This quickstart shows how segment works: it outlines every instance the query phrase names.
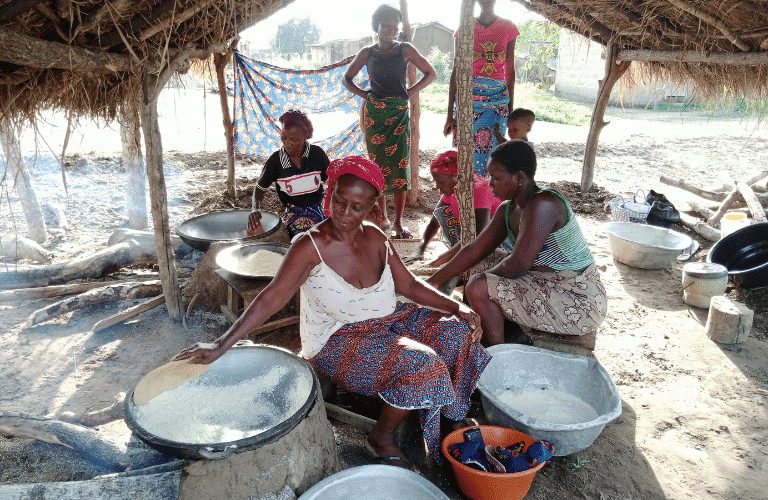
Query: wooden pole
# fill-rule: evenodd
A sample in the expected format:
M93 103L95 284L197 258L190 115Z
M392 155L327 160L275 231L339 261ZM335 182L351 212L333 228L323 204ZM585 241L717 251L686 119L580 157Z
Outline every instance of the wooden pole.
M755 223L766 222L767 218L764 210L759 199L752 190L749 185L742 181L737 181L736 186L744 199L752 215L753 222Z
M455 189L460 213L461 241L462 245L466 245L474 239L476 234L473 188L474 173L473 164L472 131L473 127L472 90L473 85L472 76L473 51L474 43L474 0L462 0L460 23L456 48L455 68L457 89L456 99L457 115L456 126L458 134L458 174L457 185Z
M41 208L33 188L30 175L23 158L18 139L11 121L4 116L0 115L0 147L4 152L9 176L12 184L16 189L26 220L30 238L39 244L47 241L47 229Z
M145 155L149 182L151 206L159 271L168 311L170 318L180 320L183 313L181 293L171 239L169 219L167 205L167 196L162 159L162 147L157 106L157 100L160 92L165 82L160 80L157 75L146 73L143 78L143 97L141 111L141 119L146 151Z
M592 116L584 157L581 184L581 191L585 193L590 191L593 185L594 173L594 165L600 132L610 122L604 122L603 119L613 86L629 67L631 63L627 61L621 62L617 61L618 46L609 43L607 50L606 63L606 76L600 82L598 94Z
M413 206L418 203L419 189L419 154L420 132L420 115L421 115L419 94L418 93L410 97L410 114L411 136L410 163L411 171L410 175L411 187L407 194L406 199L407 204ZM400 8L403 18L403 29L407 41L412 42L413 40L411 28L409 20L407 0L400 0ZM416 82L417 76L417 72L414 64L408 64L407 76L408 86L412 86Z
M762 65L768 64L768 53L764 52L749 52L743 53L720 52L676 51L663 51L632 49L619 51L617 58L620 61L657 62L688 63L696 64L703 63L723 65L741 66Z
M232 54L229 50L226 54L218 53L214 53L214 64L216 72L219 92L227 154L227 192L230 197L234 199L236 195L234 160L234 153L232 149L232 121L228 103L225 74L226 68Z
M129 227L133 229L143 229L147 227L146 188L146 171L141 153L141 125L139 115L139 105L137 101L137 96L129 96L125 104L121 109L118 117L122 147L122 153L123 165L126 171L127 181L126 203Z

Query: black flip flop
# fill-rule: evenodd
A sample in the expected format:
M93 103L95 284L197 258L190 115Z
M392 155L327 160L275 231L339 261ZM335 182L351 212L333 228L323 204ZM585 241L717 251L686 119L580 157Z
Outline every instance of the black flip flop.
M418 474L419 473L408 459L397 455L386 455L378 456L364 446L362 452L365 457L377 464L398 466L399 467L408 469ZM392 462L397 462L406 465L406 467L402 467L391 463Z

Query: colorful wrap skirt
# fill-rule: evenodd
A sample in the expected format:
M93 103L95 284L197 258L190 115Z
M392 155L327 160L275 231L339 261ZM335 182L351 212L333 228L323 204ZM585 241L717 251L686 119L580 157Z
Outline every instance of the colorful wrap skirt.
M490 153L498 144L493 132L494 124L499 123L501 135L506 135L507 125L507 119L509 115L509 91L504 81L475 76L473 80L473 154L474 158L473 167L475 173L487 177L487 165ZM457 132L454 128L453 139L453 146L458 147L458 139Z
M596 265L592 264L581 272L566 270L551 272L530 271L521 277L514 279L510 279L486 273L488 294L491 300L499 305L505 317L523 327L553 333L567 335L583 335L596 332L605 317L607 310L606 290L601 282Z
M410 139L411 133L409 115L409 99L394 97L380 99L369 94L364 103L362 123L365 136L369 159L374 162L380 167L386 183L381 194L390 194L406 191L411 188L410 164Z
M388 316L348 324L336 331L318 353L309 360L316 371L349 391L369 396L378 396L391 406L403 409L417 409L426 445L436 461L442 464L440 421L441 414L452 420L460 420L467 415L470 405L470 397L483 370L490 360L490 356L480 344L472 341L471 330L467 321L409 303L398 303L395 312Z
M316 224L326 219L322 204L319 203L308 207L302 207L294 205L289 205L281 216L284 224L289 233L291 239L297 234L304 232Z

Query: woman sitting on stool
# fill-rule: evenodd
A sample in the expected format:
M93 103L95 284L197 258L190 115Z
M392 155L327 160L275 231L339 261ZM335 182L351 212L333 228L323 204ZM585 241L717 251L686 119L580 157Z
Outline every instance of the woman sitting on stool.
M580 336L595 333L606 315L606 294L590 251L570 206L563 196L551 189L541 189L535 184L536 156L532 147L523 140L513 140L498 146L491 153L488 168L493 195L507 201L500 206L490 223L472 242L465 246L443 267L426 281L435 286L479 264L486 271L473 275L465 287L465 295L471 307L482 316L483 342L488 345L503 343L505 317L523 327L553 334ZM512 246L512 252L500 256L496 249L506 238Z
M490 357L479 343L481 335L479 316L466 305L441 294L409 272L380 229L364 220L385 182L378 165L359 156L332 162L328 170L329 188L325 200L325 208L330 217L295 239L275 277L224 335L212 344L200 343L181 352L176 359L195 358L195 362L210 363L277 311L301 288L301 355L308 360L319 374L352 392L381 398L384 403L380 417L368 436L363 452L375 462L410 467L410 463L395 443L395 430L411 410L417 409L425 440L435 460L440 463L441 416L456 422L467 416L472 392ZM396 293L414 302L396 302Z

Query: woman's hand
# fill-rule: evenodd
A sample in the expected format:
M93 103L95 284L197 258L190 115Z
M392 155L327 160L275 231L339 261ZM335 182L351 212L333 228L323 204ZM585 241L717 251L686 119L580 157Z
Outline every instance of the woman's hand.
M425 251L423 249L419 248L407 256L402 259L403 263L410 264L417 261L421 261L423 259Z
M449 115L446 120L446 123L445 123L443 132L446 137L450 134L452 133L455 128L455 120L453 116Z
M474 342L479 342L482 338L482 332L481 319L479 315L465 304L461 303L456 315L466 320L472 330L471 335Z
M259 222L261 218L261 214L259 210L250 213L248 219L248 224L247 229L250 230L254 230L260 225Z
M197 342L196 344L183 350L172 359L173 361L185 359L190 359L192 363L201 364L210 364L224 354L224 351L222 351L219 344L215 342L213 343Z

